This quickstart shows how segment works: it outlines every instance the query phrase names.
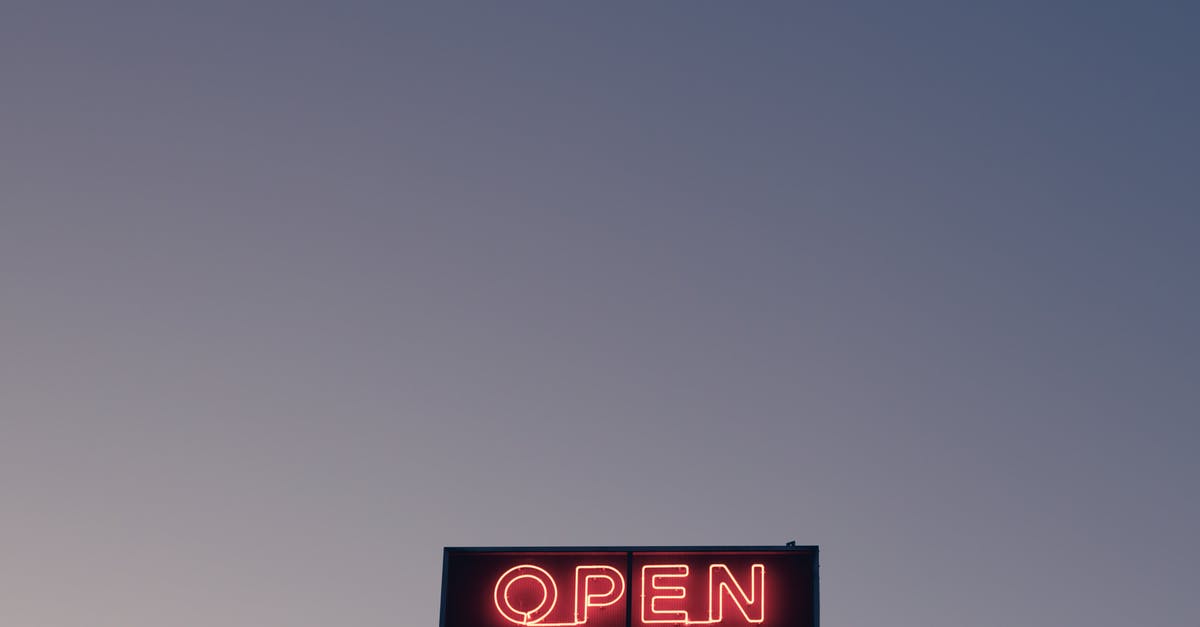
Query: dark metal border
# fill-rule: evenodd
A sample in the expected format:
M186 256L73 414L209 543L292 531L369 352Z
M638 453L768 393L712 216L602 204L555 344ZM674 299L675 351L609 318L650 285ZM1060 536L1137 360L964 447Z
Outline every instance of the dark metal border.
M792 551L813 553L813 627L820 627L819 562L820 554L819 545L733 545L717 546L707 545L705 546L551 546L443 547L443 560L442 585L439 613L439 627L444 627L445 620L449 557L451 553L499 553L512 552L527 553L550 552L596 552L627 553L627 559L631 569L632 553L669 552L689 552L694 553L717 552L754 552L758 551L787 552ZM632 596L628 596L627 603L626 627L630 627L630 604Z

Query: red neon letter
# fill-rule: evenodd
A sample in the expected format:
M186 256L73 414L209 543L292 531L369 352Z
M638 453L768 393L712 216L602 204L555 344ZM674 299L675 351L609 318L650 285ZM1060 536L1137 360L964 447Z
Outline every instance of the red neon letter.
M687 576L689 569L687 565L647 565L642 567L642 599L641 610L643 623L688 623L688 615L686 609L668 610L658 610L656 602L660 600L683 600L687 593L684 587L659 585L659 581L665 579L673 579L678 580Z
M709 622L720 623L723 618L723 606L726 595L733 601L747 622L752 623L763 623L765 615L765 566L761 564L752 564L750 571L750 591L748 595L743 587L739 584L725 564L712 564L710 570Z
M556 583L547 571L533 565L526 564L513 567L501 575L496 584L494 591L494 600L496 608L504 618L517 625L534 625L546 617L553 609L556 603L557 593ZM523 579L529 579L541 587L540 599L535 605L528 595L514 595L511 590L514 584ZM522 608L514 607L514 599Z
M575 612L574 616L576 624L581 624L586 622L588 618L588 608L604 607L615 603L624 596L625 588L624 575L614 567L605 565L576 566L575 585ZM601 592L594 591L594 582L608 582L601 585Z

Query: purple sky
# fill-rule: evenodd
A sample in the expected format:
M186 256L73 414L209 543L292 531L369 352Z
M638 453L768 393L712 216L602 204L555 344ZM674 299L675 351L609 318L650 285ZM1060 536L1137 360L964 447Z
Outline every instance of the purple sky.
M379 627L435 625L443 545L651 544L820 544L825 627L1193 626L1199 624L1200 242L1200 47L1193 3L878 2L827 8L790 3L329 3L301 10L295 3L16 2L0 7L0 624L24 627Z

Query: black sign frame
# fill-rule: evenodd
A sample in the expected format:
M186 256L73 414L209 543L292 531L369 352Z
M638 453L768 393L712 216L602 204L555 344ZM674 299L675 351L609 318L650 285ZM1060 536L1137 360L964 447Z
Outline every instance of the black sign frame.
M448 585L450 574L451 557L456 554L487 553L626 553L626 581L632 581L633 555L640 553L686 553L693 554L716 553L747 553L758 552L811 554L812 608L812 627L820 627L819 562L819 545L783 545L713 545L691 546L504 546L482 547L444 547L441 592L439 611L439 627L446 627ZM625 627L632 627L632 593L627 593Z

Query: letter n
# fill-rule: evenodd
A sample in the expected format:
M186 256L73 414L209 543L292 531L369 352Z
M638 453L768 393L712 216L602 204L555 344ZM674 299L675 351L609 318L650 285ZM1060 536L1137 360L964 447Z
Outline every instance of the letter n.
M754 564L750 567L749 590L739 583L725 564L712 564L710 570L709 621L719 623L723 620L724 606L727 597L735 605L748 623L763 623L765 616L765 566L761 564Z

